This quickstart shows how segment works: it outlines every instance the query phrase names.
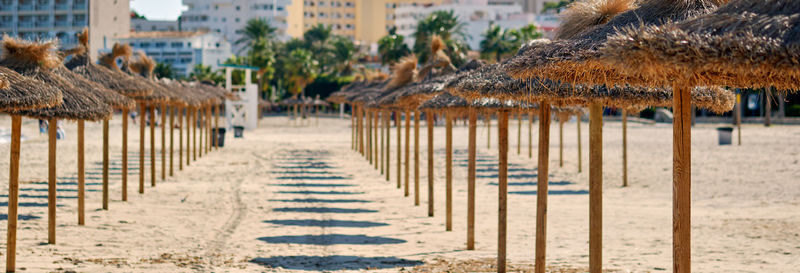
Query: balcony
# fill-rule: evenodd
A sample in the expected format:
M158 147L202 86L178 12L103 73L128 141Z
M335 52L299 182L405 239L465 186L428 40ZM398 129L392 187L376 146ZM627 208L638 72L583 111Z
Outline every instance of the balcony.
M35 27L35 23L31 21L29 22L18 22L18 27L21 28L31 28Z
M72 26L75 27L86 27L87 25L87 23L83 21L76 21L72 23Z
M57 27L68 27L70 26L70 22L66 21L56 21L54 25Z
M64 11L69 10L71 9L69 4L55 4L55 10L60 11Z
M0 11L10 11L14 10L14 8L11 4L1 3L0 4Z
M87 4L85 3L75 3L74 5L73 3L72 9L77 10L86 10L87 8Z
M40 28L45 27L49 27L53 24L51 22L47 21L37 21L35 24L35 26Z
M21 4L18 6L18 10L21 11L33 11L35 9L33 4Z
M0 22L0 29L5 28L12 28L14 24L12 23L14 22Z

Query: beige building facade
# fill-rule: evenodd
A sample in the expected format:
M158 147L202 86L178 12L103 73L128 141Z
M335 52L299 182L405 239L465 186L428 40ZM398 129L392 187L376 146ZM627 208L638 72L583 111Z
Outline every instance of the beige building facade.
M395 26L395 9L404 6L421 6L438 5L451 0L318 0L294 0L292 4L288 7L287 34L292 37L301 37L306 30L318 24L323 24L332 28L333 33L348 37L359 43L367 45L374 43L387 34L389 29Z

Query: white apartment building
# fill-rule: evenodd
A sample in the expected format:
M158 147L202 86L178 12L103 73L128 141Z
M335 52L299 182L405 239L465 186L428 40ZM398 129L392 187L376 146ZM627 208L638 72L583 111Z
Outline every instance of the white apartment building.
M90 53L92 58L96 58L98 50L110 47L108 40L116 37L127 36L130 29L130 8L128 0L0 0L0 34L5 34L31 40L59 38L62 48L69 48L75 46L77 42L75 34L88 26L90 34Z
M286 36L287 23L288 13L287 8L292 2L292 0L181 0L189 8L181 14L181 28L185 31L207 31L219 33L225 38L233 42L240 38L238 31L243 28L248 20L256 18L262 18L268 21L274 27L278 28L278 35L282 37ZM234 52L237 52L242 46L235 46Z
M119 38L114 41L123 44L127 43L133 47L135 51L142 51L159 63L164 63L171 64L175 73L179 76L189 76L196 64L200 64L211 66L212 70L216 70L229 58L233 55L231 45L221 34L214 32L197 31L199 32L131 32L128 37Z
M398 7L395 11L397 18L395 22L398 34L404 35L409 46L413 45L415 41L413 35L416 30L418 21L429 16L432 13L436 11L448 11L452 10L459 19L466 24L465 29L467 36L467 42L471 49L477 50L482 39L482 35L491 24L495 24L505 28L518 28L530 24L536 24L536 16L524 13L522 6L515 3L508 3L494 4L486 0L457 0L452 3L439 5L427 6L413 6L409 5Z
M155 20L139 19L135 18L131 20L131 31L141 32L150 31L180 31L178 21L160 20Z

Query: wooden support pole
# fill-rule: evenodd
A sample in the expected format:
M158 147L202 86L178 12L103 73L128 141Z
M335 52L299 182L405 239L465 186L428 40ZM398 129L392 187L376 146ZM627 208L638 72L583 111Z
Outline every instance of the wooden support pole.
M162 181L166 179L167 168L166 167L166 162L167 158L166 153L166 114L167 108L165 104L161 104L161 117L160 121L161 129L161 147L160 145L162 169L161 176Z
M203 135L204 137L203 131L204 123L205 117L204 119L205 113L204 115L205 106L200 108L199 108L196 113L196 121L195 119L196 128L197 136L196 134L197 140L197 158L202 158L203 154L204 147L203 146Z
M355 115L356 117L355 109L351 107L351 113L350 117L351 123L351 149L356 150L356 130Z
M155 107L154 105L149 107L150 123L150 152L151 174L151 187L155 187L156 183L156 164L155 141Z
M390 161L391 163L390 156L391 146L390 142L391 136L390 131L391 123L390 118L391 120L391 112L388 111L384 113L385 135L386 144L385 149L385 160L386 182L390 181Z
M767 127L771 126L771 116L772 108L772 92L771 88L767 88L765 91L765 105L764 110L765 108L764 115L764 126Z
M140 103L139 107L140 129L139 157L140 164L139 169L139 187L138 194L144 194L145 169L145 161L144 157L145 153L145 141L146 113L146 107L144 103Z
M48 200L48 244L56 244L56 193L56 154L57 130L58 120L54 118L48 119Z
M212 106L211 111L211 117L213 118L214 126L210 126L211 134L210 133L211 139L211 146L212 150L217 150L218 148L218 134L217 130L218 126L218 105L214 106ZM210 123L211 125L211 121L210 119Z
M419 188L420 190L419 179L419 138L420 116L419 118L420 112L418 111L414 111L414 172L414 188L415 198L414 203L416 207L420 205L420 196Z
M433 113L427 111L426 115L427 133L427 147L428 167L427 171L428 189L428 216L433 218L434 214L434 141L433 143L434 135L434 128L435 124L434 117Z
M453 153L452 144L453 134L452 136L453 114L451 113L445 113L446 123L446 231L452 231L452 163L452 155Z
M581 118L582 120L581 114L577 114L579 115L576 115L577 125L577 138L578 158L578 172L581 173L582 171L582 135L581 130L582 132L581 123Z
M217 105L215 109L216 109L216 112L214 116L215 127L214 131L216 132L214 133L218 133L218 129L220 128L219 121L219 115L223 114L221 113L221 109L222 110L220 105ZM220 145L219 141L219 137L215 135L216 150L217 149L219 149Z
M738 145L741 146L741 133L742 113L742 107L741 94L736 93L736 110L735 114L736 116L736 120L738 139Z
M197 116L198 110L196 109L192 109L192 119L191 123L192 131L191 136L192 134L192 161L196 161L197 157Z
M121 172L122 180L122 201L127 201L127 197L128 159L128 129L129 109L123 109L122 112L122 166L122 174Z
M380 132L380 144L379 151L380 149L379 158L380 172L382 175L385 174L385 167L384 169L385 157L386 138L385 130L386 126L385 117L385 112L379 110L378 120L380 125L377 127Z
M522 129L522 113L518 113L517 115L518 121L518 127L517 134L518 138L517 147L517 155L521 155L521 141L522 133L521 135Z
M365 121L366 129L365 133L366 141L366 148L365 152L366 158L371 166L372 164L372 124L371 111L367 110L366 109Z
M476 151L477 111L472 108L469 109L468 146L468 182L467 205L467 250L475 250L475 194L476 190L475 186L476 172Z
M185 113L185 118L186 124L185 128L186 136L186 167L190 166L191 158L191 130L192 124L191 119L192 113L192 109L191 107L187 107Z
M627 113L624 109L622 112L622 143L623 141L622 150L622 156L623 176L623 187L627 187L628 185L627 159Z
M6 251L6 272L14 272L16 259L16 236L18 217L19 169L20 156L21 128L21 116L17 115L11 115L12 120L9 171L8 213Z
M410 131L411 125L410 118L411 120L410 110L407 109L405 112L405 160L404 177L405 187L404 196L407 197L410 195L410 135Z
M539 112L539 129L537 179L537 201L535 257L535 273L545 273L546 243L546 231L547 209L549 165L549 144L551 116L551 109L549 103L541 102Z
M691 148L690 93L690 87L676 84L673 88L674 95L673 146L673 258L673 273L691 273L691 250L690 246L691 238Z
M103 126L103 165L102 184L102 206L103 210L109 210L109 120L102 120ZM84 153L81 149L80 153Z
M559 163L559 167L563 167L563 128L564 122L563 117L559 115Z
M169 175L170 177L174 176L174 130L175 126L174 125L175 107L170 107L169 110L169 116L170 114L169 121L170 142L169 145Z
M374 170L378 170L379 166L379 162L382 162L382 158L380 158L378 154L379 152L379 146L382 146L381 145L378 141L379 128L378 123L379 118L378 117L380 112L376 110L374 112L373 110L372 120L373 126L372 130L373 138L373 154Z
M212 146L212 107L214 106L209 106L206 110L206 146L205 144L206 150L206 154L208 154L211 150Z
M589 232L589 246L590 252L589 256L590 264L590 272L595 273L602 273L602 206L603 160L602 147L603 107L598 103L592 103L589 108L590 112L590 159L590 170L589 178L590 204L589 213L590 217Z
M491 149L491 126L491 114L487 113L485 117L487 134L487 149Z
M183 170L183 137L184 121L183 123L184 108L178 108L178 119L177 117L178 123L179 142L178 145L178 170Z
M497 263L498 272L502 273L506 272L506 259L507 215L507 179L508 157L508 110L502 110L498 112L498 144L499 151L498 174L498 233L498 265Z
M85 225L85 161L85 157L84 150L85 152L84 141L84 120L78 120L77 125L78 131L77 135L78 149L78 179L77 183L78 189L78 225Z
M528 125L528 140L529 145L528 146L528 150L529 158L532 159L532 149L533 145L532 140L532 126L534 117L534 113L533 112L529 112L528 115L529 120Z

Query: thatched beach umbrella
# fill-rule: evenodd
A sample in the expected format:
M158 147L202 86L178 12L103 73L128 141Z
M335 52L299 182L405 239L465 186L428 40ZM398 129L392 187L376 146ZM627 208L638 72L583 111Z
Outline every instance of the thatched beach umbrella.
M47 107L53 107L62 103L63 99L62 93L57 87L33 78L27 77L0 65L0 93L2 97L0 101L0 111L4 112L26 110ZM15 272L16 252L16 234L18 214L19 171L21 126L21 114L12 114L9 172L8 212L7 216L6 265L6 272Z
M90 60L88 53L88 30L84 28L84 31L78 35L79 45L70 51L72 57L64 64L67 68L85 78L101 85L109 89L120 93L130 98L146 96L153 94L152 87L145 84L118 70L111 69L94 63ZM122 200L127 202L128 152L127 140L128 134L128 113L131 109L122 108L123 123L122 124Z
M800 4L796 1L777 0L759 1L734 0L712 13L698 16L684 21L657 26L624 29L617 35L610 38L605 48L599 51L608 65L623 72L625 79L637 84L672 86L677 93L674 100L675 117L673 124L674 165L673 224L673 268L675 272L689 272L691 265L690 249L691 233L691 165L690 108L687 94L692 87L699 85L724 85L732 87L776 87L780 89L798 89L798 52L796 47L799 21L796 15L800 10Z
M53 70L60 65L61 60L54 51L56 46L54 41L38 43L23 41L6 36L3 41L4 54L0 60L0 65L15 71L24 76L36 79L44 83L59 89L62 93L63 103L53 107L31 110L9 111L14 115L21 115L41 119L47 119L49 123L49 161L48 184L48 243L55 244L56 240L55 232L56 184L56 141L57 123L58 119L75 120L85 120L96 121L108 118L112 112L111 108L89 92L77 88L62 77L55 74Z
M93 95L109 106L113 109L132 109L135 105L134 101L118 93L108 89L97 83L88 80L69 70L64 65L60 65L54 69L54 73L62 77L77 88ZM78 134L78 218L79 225L84 225L84 187L85 183L84 178L84 120L77 120ZM109 154L108 150L109 146L108 138L109 128L109 118L103 120L103 166L102 183L103 187L102 194L102 208L108 211L109 199Z

